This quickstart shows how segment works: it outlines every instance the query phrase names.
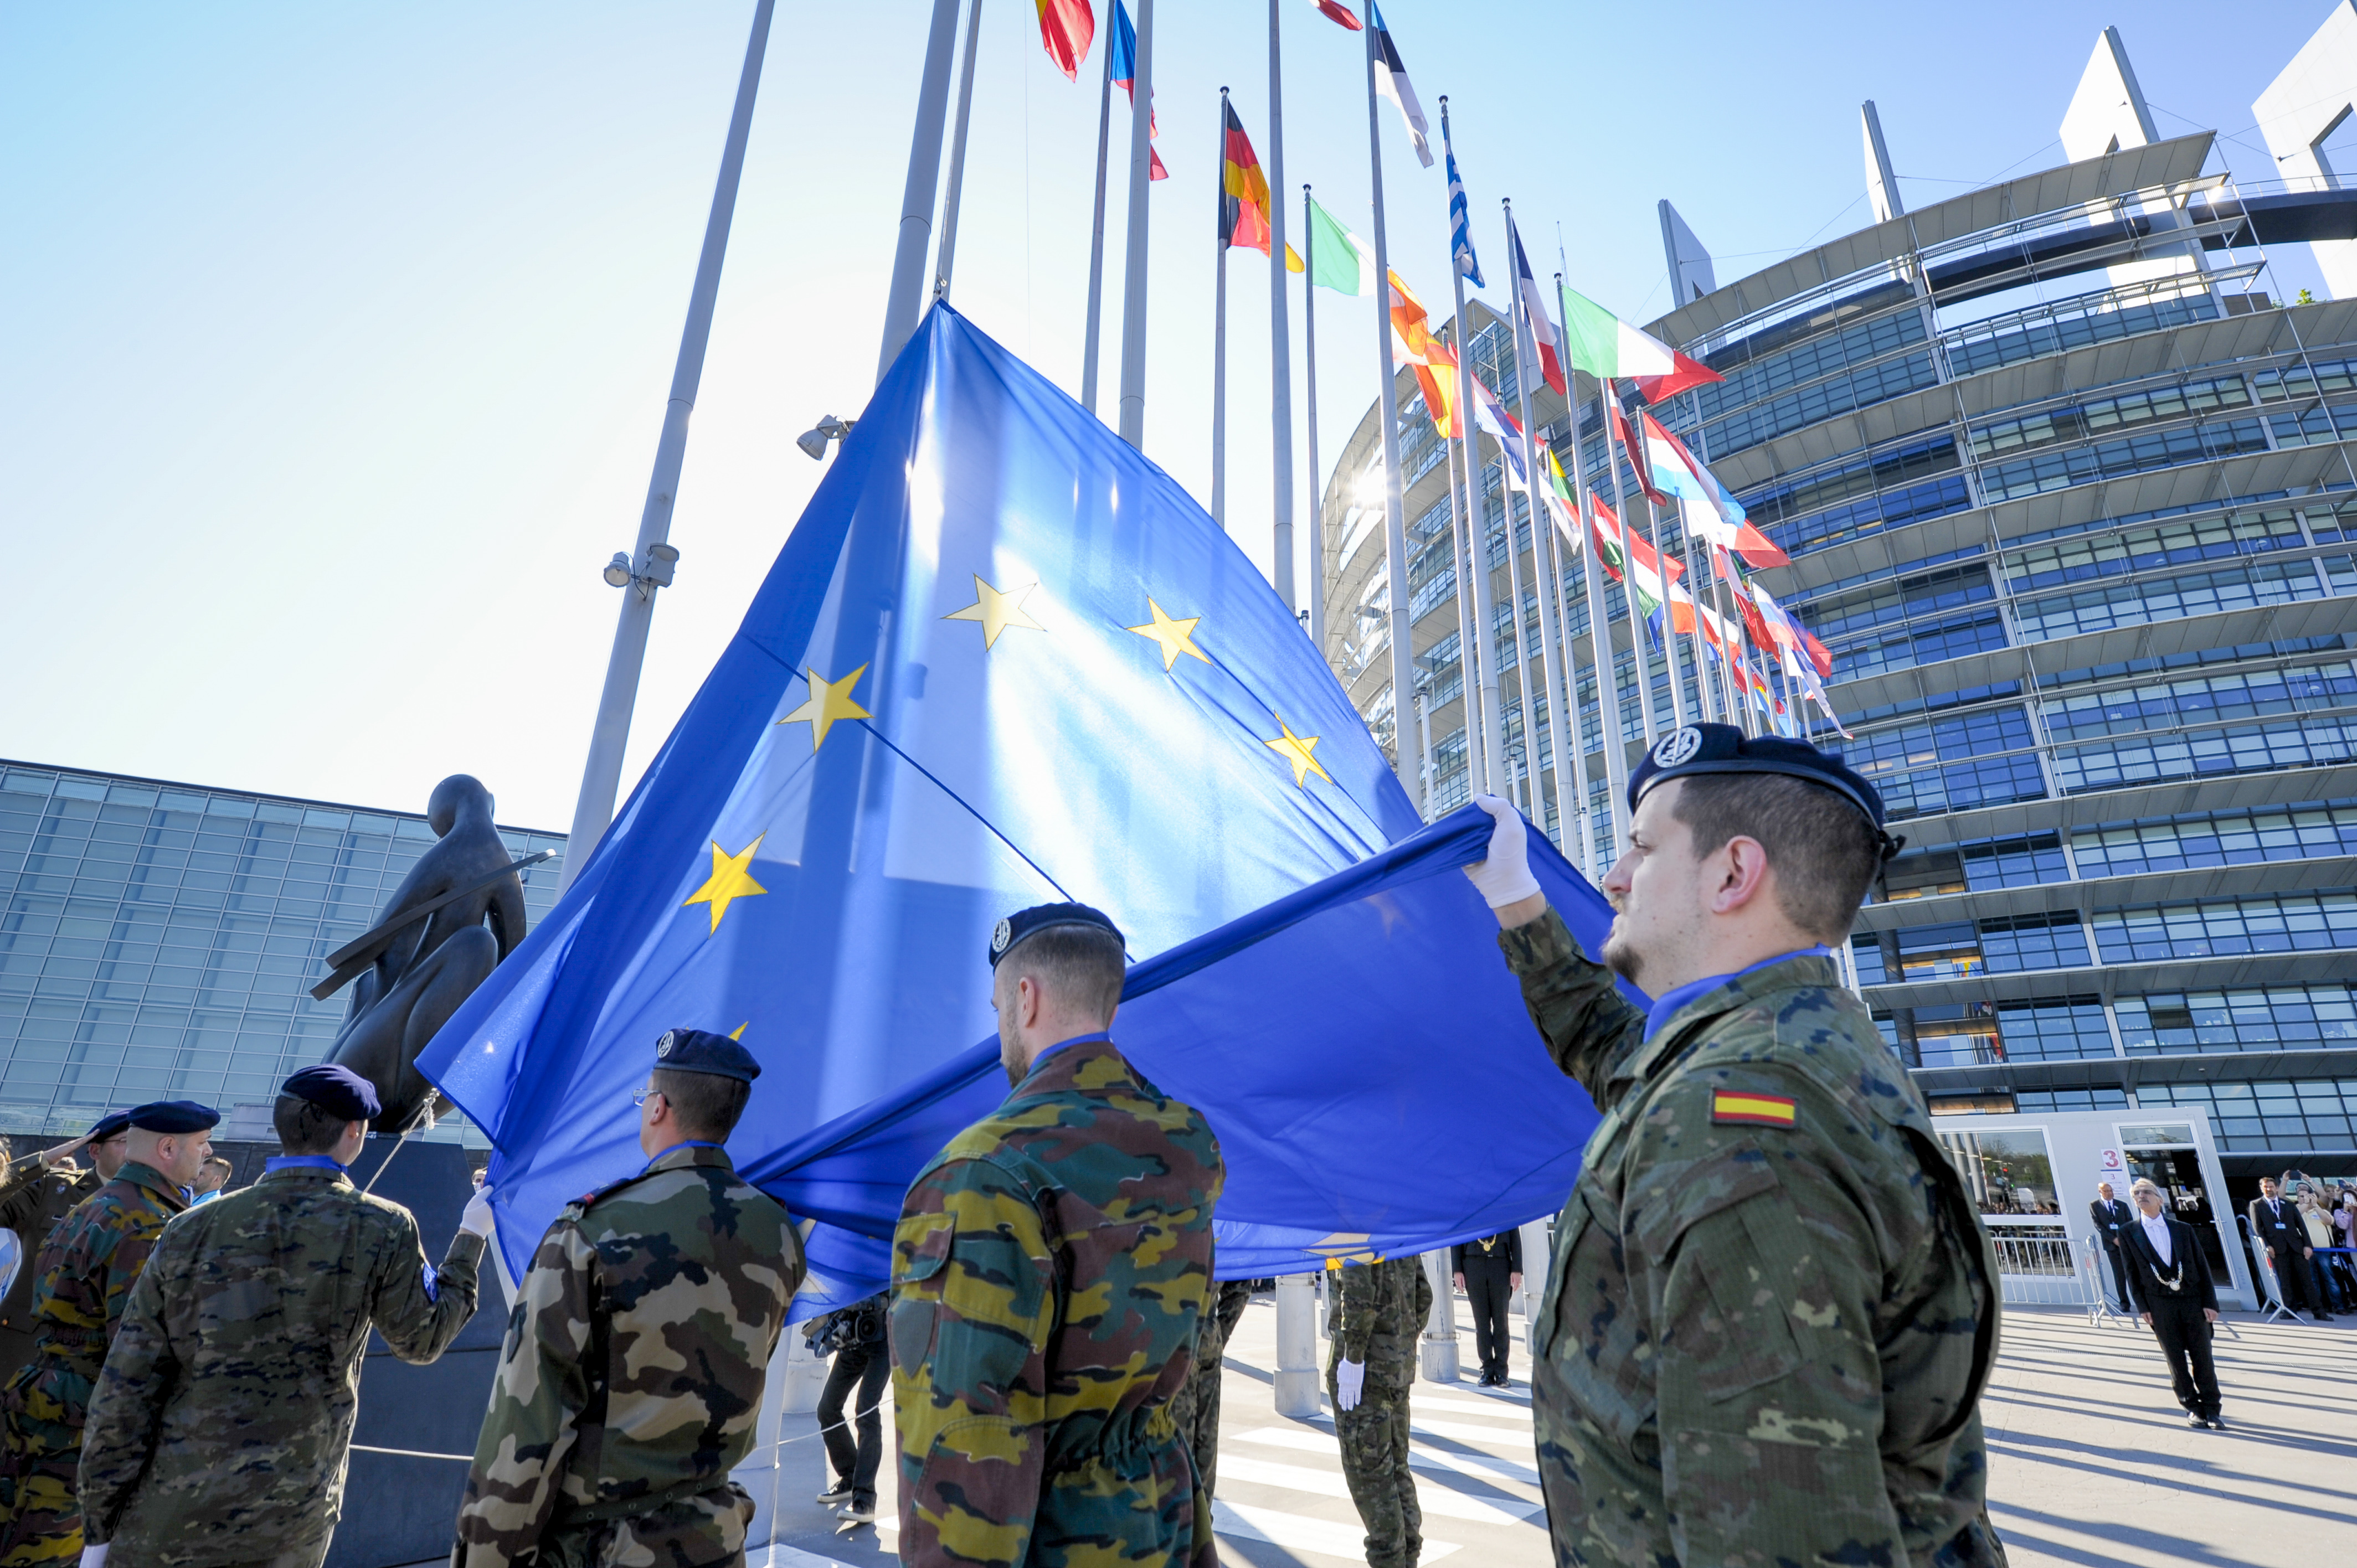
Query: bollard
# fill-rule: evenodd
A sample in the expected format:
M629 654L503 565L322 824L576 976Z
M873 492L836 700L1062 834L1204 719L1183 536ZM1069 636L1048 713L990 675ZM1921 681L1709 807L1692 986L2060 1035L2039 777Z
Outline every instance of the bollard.
M1535 1322L1551 1265L1548 1222L1541 1219L1520 1227L1521 1246L1523 1267L1520 1298L1524 1322L1525 1348L1529 1346L1532 1328Z
M1446 1247L1422 1255L1422 1264L1433 1289L1434 1304L1420 1346L1421 1375L1427 1380L1450 1384L1460 1380L1458 1336L1454 1315L1454 1298L1449 1269L1450 1252Z
M1273 1387L1275 1413L1292 1420L1317 1417L1323 1409L1322 1379L1318 1362L1315 1299L1312 1275L1280 1276L1276 1289L1276 1363Z
M780 1375L781 1389L780 1407L781 1413L808 1413L815 1412L831 1368L829 1359L817 1355L796 1324L784 1331L780 1350L772 1364L772 1375Z

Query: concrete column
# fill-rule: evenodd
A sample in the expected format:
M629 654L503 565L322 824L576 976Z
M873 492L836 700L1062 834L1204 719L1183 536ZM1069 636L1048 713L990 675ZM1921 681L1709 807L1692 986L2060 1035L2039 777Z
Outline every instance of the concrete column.
M1460 1374L1458 1336L1454 1316L1448 1250L1444 1248L1422 1255L1422 1264L1433 1288L1434 1305L1420 1347L1421 1374L1427 1380L1445 1383L1458 1382Z
M1276 1414L1292 1419L1317 1417L1323 1408L1322 1377L1318 1357L1314 1275L1280 1276L1276 1290L1277 1364L1274 1379L1274 1400Z
M780 1413L808 1413L815 1411L828 1376L829 1360L815 1354L798 1325L790 1325L782 1335L780 1348L773 1359L769 1375L780 1385Z
M1538 1219L1520 1227L1521 1248L1523 1261L1523 1283L1520 1301L1524 1319L1525 1349L1530 1348L1532 1332L1551 1266L1547 1223Z

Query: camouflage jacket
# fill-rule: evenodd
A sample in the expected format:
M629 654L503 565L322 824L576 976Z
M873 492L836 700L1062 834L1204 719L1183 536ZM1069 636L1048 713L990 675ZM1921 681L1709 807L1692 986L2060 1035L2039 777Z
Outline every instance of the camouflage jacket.
M12 1377L3 1398L24 1420L53 1427L69 1446L78 1441L95 1380L121 1320L127 1298L167 1221L188 1207L183 1190L154 1169L135 1160L70 1213L52 1234L35 1263L38 1279L30 1310L36 1326L34 1359Z
M13 1359L0 1362L0 1379L29 1357L35 1324L29 1309L39 1274L35 1262L58 1224L102 1185L95 1172L86 1167L72 1171L48 1171L33 1157L13 1164L0 1181L0 1227L16 1231L22 1262L0 1303L0 1342L16 1351Z
M888 1327L900 1472L900 1559L911 1567L1028 1564L1046 1568L1118 1563L1216 1565L1209 1511L1168 1403L1187 1380L1199 1318L1211 1294L1212 1215L1224 1178L1218 1145L1201 1115L1146 1083L1107 1040L1070 1044L1039 1060L995 1113L954 1138L913 1181L894 1239L894 1288Z
M1371 1263L1348 1263L1329 1275L1329 1371L1341 1359L1367 1365L1371 1378L1400 1386L1413 1381L1416 1367L1418 1337L1432 1311L1434 1296L1420 1258L1412 1254Z
M495 1568L532 1553L555 1530L644 1516L721 1487L752 1445L765 1374L805 1265L800 1239L785 1208L738 1176L725 1148L686 1144L663 1152L639 1175L576 1201L549 1227L520 1286L457 1524L453 1568Z
M371 1326L404 1360L436 1360L474 1314L482 1240L462 1231L454 1236L438 1273L426 1264L413 1216L403 1207L361 1192L334 1167L280 1165L253 1185L189 1211L166 1227L132 1293L90 1409L79 1473L85 1541L120 1543L138 1563L189 1568L323 1552L338 1521L362 1359Z
M1986 1454L1976 1405L1996 1356L1998 1310L1994 1257L1961 1182L1934 1137L1923 1100L1828 958L1797 955L1730 978L1678 1007L1654 1036L1552 912L1500 938L1550 1053L1605 1112L1555 1236L1550 1274L1533 1335L1540 1466L1560 1557L1568 1542L1590 1561L1680 1563L2003 1563L1984 1512Z

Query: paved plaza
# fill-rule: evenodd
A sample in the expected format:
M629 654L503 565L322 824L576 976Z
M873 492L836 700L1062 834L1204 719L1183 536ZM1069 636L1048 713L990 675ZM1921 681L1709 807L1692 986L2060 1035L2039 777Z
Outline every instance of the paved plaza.
M2351 1560L2357 1535L2348 1480L2357 1473L2357 1327L2258 1322L2236 1313L2217 1353L2230 1430L2221 1434L2185 1428L2149 1336L2139 1327L2090 1326L2080 1313L2020 1309L2008 1313L2004 1353L1984 1408L1991 1448L1993 1513L2014 1568L2204 1565L2213 1568L2319 1568ZM1329 1419L1291 1422L1272 1412L1275 1311L1265 1296L1250 1307L1226 1356L1218 1517L1222 1559L1241 1568L1324 1568L1363 1560L1361 1529L1344 1487ZM1414 1396L1414 1462L1425 1516L1426 1563L1451 1558L1481 1568L1552 1568L1533 1457L1526 1357L1518 1342L1511 1391L1417 1383ZM812 1499L825 1482L813 1417L788 1417L780 1467L739 1472L763 1509L755 1539L764 1533L772 1497L783 1529L776 1552L752 1554L758 1568L826 1568L826 1560L866 1564L893 1552L891 1455L879 1479L881 1525L841 1533ZM1463 1359L1472 1362L1469 1316L1459 1301Z

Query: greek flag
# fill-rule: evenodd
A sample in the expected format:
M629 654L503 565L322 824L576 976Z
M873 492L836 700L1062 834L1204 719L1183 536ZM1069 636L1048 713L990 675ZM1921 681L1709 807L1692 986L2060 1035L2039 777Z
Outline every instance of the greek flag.
M1452 258L1457 271L1468 278L1476 288L1486 286L1474 252L1470 236L1468 201L1453 153L1453 146L1448 146L1444 118L1444 136L1448 182Z

